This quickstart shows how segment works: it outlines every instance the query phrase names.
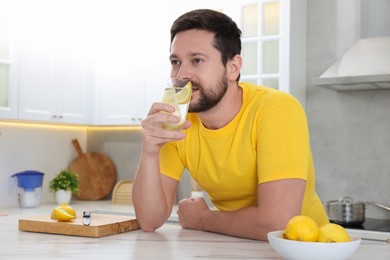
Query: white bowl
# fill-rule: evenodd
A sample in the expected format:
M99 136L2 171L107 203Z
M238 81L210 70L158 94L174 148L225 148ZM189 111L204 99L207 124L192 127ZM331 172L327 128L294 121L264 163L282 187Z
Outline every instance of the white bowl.
M351 236L351 242L330 243L316 242L304 242L285 239L282 236L283 230L269 232L267 235L269 242L273 249L279 254L286 259L291 260L295 259L304 260L318 260L322 259L327 260L341 260L346 259L356 252L362 240L359 237Z

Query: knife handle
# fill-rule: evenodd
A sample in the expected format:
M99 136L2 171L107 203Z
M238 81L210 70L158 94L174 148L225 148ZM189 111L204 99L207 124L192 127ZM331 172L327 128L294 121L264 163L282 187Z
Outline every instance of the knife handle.
M88 226L90 225L91 221L91 212L89 211L84 211L83 214L83 225Z

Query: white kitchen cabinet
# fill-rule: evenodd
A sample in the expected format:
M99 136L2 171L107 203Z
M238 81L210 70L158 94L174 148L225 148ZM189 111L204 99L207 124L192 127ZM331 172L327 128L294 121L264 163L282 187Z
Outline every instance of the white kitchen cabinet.
M169 48L170 42L169 29L174 17L161 12L157 9L149 10L149 17L158 17L158 30L155 23L146 23L141 27L131 27L132 34L125 33L112 35L109 31L105 36L106 42L102 41L98 43L95 62L95 74L96 102L94 107L95 115L95 124L100 125L140 125L141 121L147 114L153 102L160 101L169 76L170 69L169 56ZM123 23L112 25L116 30L125 32L129 30L129 24L137 24L150 19L144 16L139 17L126 15Z
M17 119L17 97L18 93L17 84L17 66L15 66L15 54L13 51L13 45L11 41L7 35L0 29L0 119Z
M31 29L42 28L37 36L30 30L24 32L18 65L11 72L9 93L7 107L0 107L0 118L8 117L26 120L65 123L107 125L138 125L146 115L152 103L160 100L166 81L169 76L169 30L172 23L177 17L187 11L198 8L210 8L222 11L232 17L243 31L243 50L244 62L241 79L275 87L293 94L304 104L305 88L305 47L305 30L306 0L296 0L293 5L291 0L241 0L236 2L195 0L183 5L178 1L166 12L162 12L157 8L150 8L147 3L140 5L137 10L125 6L107 5L97 5L100 9L86 21L82 11L69 22L63 10L51 13L41 13L42 22L30 27ZM275 19L274 12L268 14L264 13L267 8L273 10L279 10L277 25L271 28L278 30L269 33L264 33L267 18ZM110 19L100 19L111 7L115 15ZM158 26L147 22L151 17L159 21ZM247 6L256 6L256 16ZM148 16L145 16L141 9L148 10ZM256 21L247 27L246 22L250 24L252 17ZM95 57L90 64L88 57ZM47 22L46 16L51 19L51 23ZM75 10L69 5L69 10Z
M115 66L108 64L95 64L96 100L95 123L99 125L116 125L139 124L141 116L138 114L141 96L140 98L141 79L140 71L136 68L121 66Z
M28 120L61 123L65 123L86 124L90 122L91 116L91 109L94 97L93 90L93 72L92 65L88 62L87 55L83 51L72 46L61 46L60 42L42 41L37 41L31 40L20 46L19 73L19 113L18 118L22 120Z
M95 69L96 96L95 113L95 124L100 125L139 125L141 121L147 114L153 102L160 101L164 90L166 82L169 77L169 64L167 60L165 65L157 66L153 67L149 66L140 66L136 64L119 64L121 63L96 64Z

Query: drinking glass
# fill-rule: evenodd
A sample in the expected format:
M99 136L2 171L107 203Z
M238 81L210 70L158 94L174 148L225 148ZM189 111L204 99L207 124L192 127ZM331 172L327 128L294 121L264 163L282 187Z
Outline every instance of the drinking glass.
M165 88L162 100L162 102L169 104L175 107L175 111L172 114L180 118L180 122L176 124L168 122L164 123L163 126L164 129L174 131L183 131L183 126L186 120L189 105L191 97L192 90L191 81L172 78L167 81L168 87Z

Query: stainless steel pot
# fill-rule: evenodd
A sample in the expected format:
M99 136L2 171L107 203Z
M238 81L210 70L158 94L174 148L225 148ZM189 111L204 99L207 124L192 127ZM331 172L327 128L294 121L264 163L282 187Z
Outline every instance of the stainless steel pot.
M383 209L390 211L390 207L379 203L373 202L367 202L365 203L360 201L354 202L352 198L348 197L342 197L337 200L327 201L326 206L328 217L331 222L339 224L345 226L359 226L363 224L365 220L365 210L367 205L374 205Z
M338 200L334 200L326 202L326 206L328 217L331 222L346 226L358 226L363 224L365 220L365 203L359 201L355 203L352 198L348 197L342 197Z

